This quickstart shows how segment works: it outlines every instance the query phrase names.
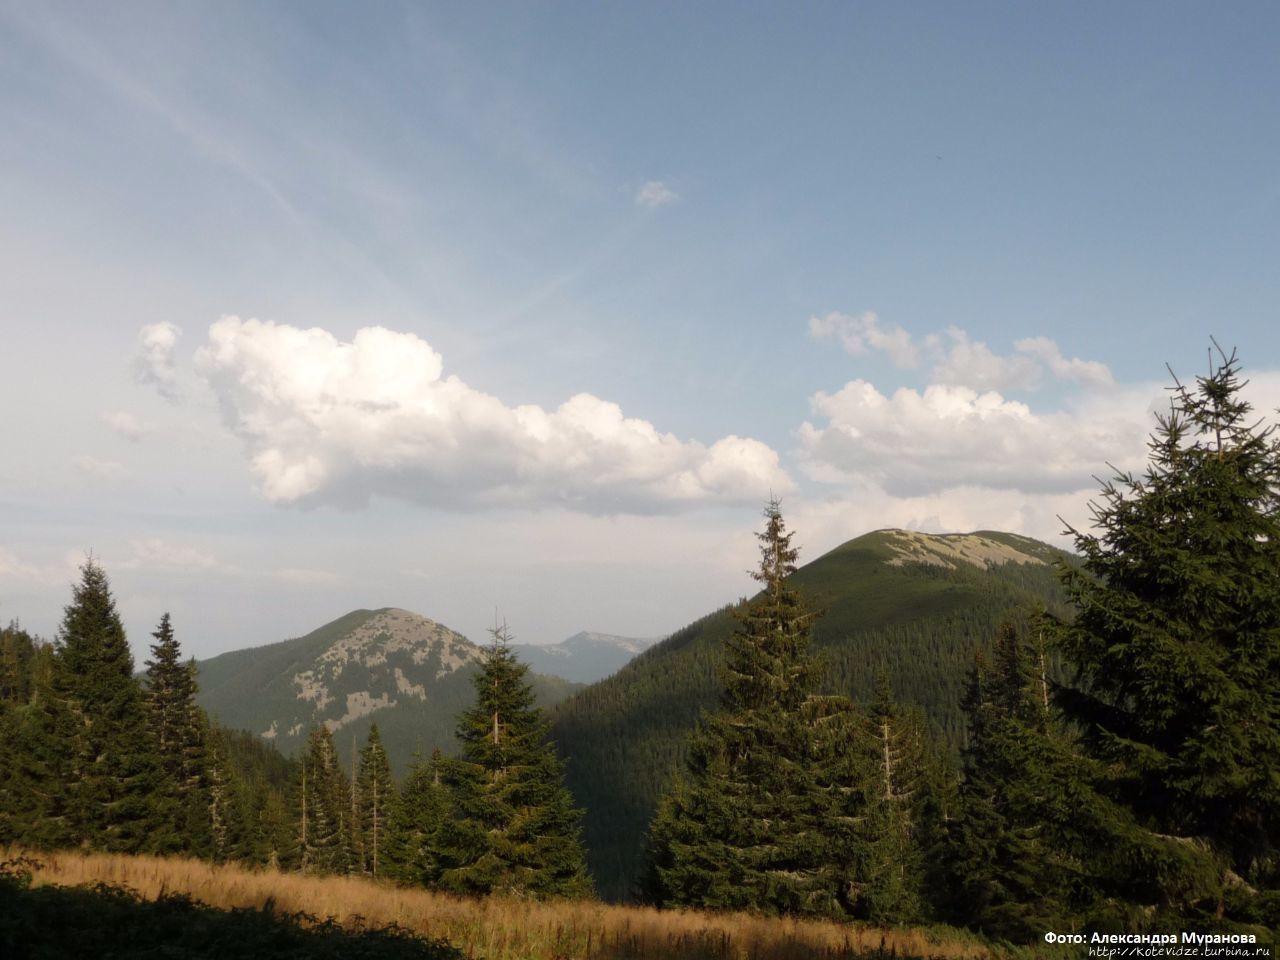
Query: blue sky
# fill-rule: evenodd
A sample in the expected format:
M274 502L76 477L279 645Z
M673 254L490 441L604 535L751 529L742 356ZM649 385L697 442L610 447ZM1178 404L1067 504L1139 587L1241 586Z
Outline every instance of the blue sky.
M807 557L886 524L947 531L996 526L1054 540L1064 518L1080 523L1106 461L1137 465L1170 365L1183 377L1205 370L1209 336L1239 348L1262 410L1280 406L1278 229L1280 225L1280 9L1273 4L373 4L0 3L0 316L6 348L0 387L0 614L52 635L77 565L91 549L111 574L136 650L166 608L190 651L202 655L301 633L355 606L408 606L479 639L498 607L522 639L551 642L583 628L655 636L747 591L760 503L777 492Z

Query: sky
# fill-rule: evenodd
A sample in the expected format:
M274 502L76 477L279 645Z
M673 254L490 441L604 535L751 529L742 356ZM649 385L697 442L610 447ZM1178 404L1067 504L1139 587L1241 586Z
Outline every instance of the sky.
M0 618L53 638L86 556L105 567L138 660L166 610L187 653L200 657L300 635L356 607L405 606L482 641L497 615L521 642L555 642L583 629L658 637L750 592L763 504L776 495L805 562L870 529L1009 530L1070 547L1065 525L1087 529L1099 478L1144 464L1147 437L1173 383L1208 372L1212 339L1238 352L1260 417L1280 408L1280 6L1273 3L638 3L0 2Z

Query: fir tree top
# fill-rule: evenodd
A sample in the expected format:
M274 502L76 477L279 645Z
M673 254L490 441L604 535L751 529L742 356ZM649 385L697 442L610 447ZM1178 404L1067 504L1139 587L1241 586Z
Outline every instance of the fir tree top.
M107 689L116 690L124 680L133 681L134 663L105 570L90 556L81 567L81 581L73 586L73 602L65 608L58 636L60 645L59 654L64 676L80 678L77 693L86 700L93 700L96 688L105 684Z
M483 754L486 762L502 766L506 755L512 750L518 751L543 739L549 726L535 705L535 697L526 677L529 667L519 660L509 644L512 637L504 622L490 631L492 642L486 649L482 669L472 678L477 694L476 705L460 715L456 735L467 753L478 759Z
M776 499L771 499L765 508L766 528L759 534L761 559L759 568L750 575L764 586L761 594L736 616L741 626L726 644L725 688L721 702L727 711L779 707L786 710L796 710L811 692L817 677L817 663L808 651L812 625L815 616L797 591L786 580L795 571L798 551L793 547Z

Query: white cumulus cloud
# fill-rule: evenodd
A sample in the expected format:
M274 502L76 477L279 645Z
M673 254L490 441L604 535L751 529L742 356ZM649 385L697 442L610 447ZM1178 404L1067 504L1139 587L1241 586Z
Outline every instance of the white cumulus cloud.
M675 202L679 199L679 195L663 181L653 180L644 183L635 196L635 203L640 206L652 208L668 205Z
M175 358L175 353L181 330L174 323L162 322L142 327L139 333L133 367L135 381L141 384L154 387L165 398L175 403L182 398Z
M962 329L951 325L943 334L926 337L926 343L932 351L940 357L931 374L931 383L967 387L977 390L1011 390L1030 391L1039 387L1043 368L1035 358L1016 353L1008 356L996 355L985 343L974 340ZM1047 338L1039 338L1053 344Z
M806 469L814 479L833 483L865 478L896 494L912 496L963 486L1060 493L1088 486L1092 476L1108 472L1107 462L1122 468L1139 464L1146 451L1145 440L1152 426L1149 411L1159 392L1139 389L1135 394L1098 400L1085 407L1042 413L993 391L980 393L968 387L934 384L921 391L903 387L887 397L865 380L854 380L834 394L818 393L811 399L812 412L825 420L817 425L806 421L798 431Z
M770 490L785 492L793 487L774 450L757 440L729 435L708 446L661 432L647 421L625 417L618 405L581 392L551 411L535 405L510 406L443 373L443 358L418 336L375 327L360 329L349 344L324 331L227 316L210 326L208 341L197 353L197 368L216 394L228 426L243 442L265 498L282 504L362 506L374 495L463 506L514 504L558 505L589 513L668 511L704 502L756 502Z

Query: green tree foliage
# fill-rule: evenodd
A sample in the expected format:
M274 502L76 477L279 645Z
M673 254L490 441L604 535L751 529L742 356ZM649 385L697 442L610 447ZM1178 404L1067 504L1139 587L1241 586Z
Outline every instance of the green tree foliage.
M1050 730L1050 719L1040 691L1027 672L1024 643L1011 625L1004 624L996 640L994 670L979 654L970 675L964 706L968 720L968 742L963 752L964 774L959 793L957 818L950 824L949 845L943 852L950 874L950 896L943 910L950 918L996 937L1019 942L1068 919L1070 889L1084 881L1079 859L1062 849L1060 810L1055 809L1074 779L1085 775L1082 766L1072 763L1069 745Z
M244 731L229 731L212 724L206 733L208 817L211 835L209 856L217 862L232 860L253 864L278 866L287 869L298 867L300 858L297 842L298 820L294 782L300 780L300 762L285 758L255 735Z
M67 843L65 823L55 819L61 812L55 784L56 763L61 759L43 735L43 725L33 706L0 708L0 845L18 843L29 846L46 847Z
M361 854L361 870L376 877L386 873L386 846L391 814L396 805L395 787L388 758L375 722L371 727L365 745L361 751L355 789L359 802L357 830L360 838L358 848Z
M1263 427L1241 395L1238 360L1221 352L1211 372L1190 387L1176 384L1169 413L1159 418L1143 475L1122 473L1104 486L1093 516L1095 533L1074 532L1085 569L1067 572L1066 584L1078 614L1058 629L1058 640L1074 679L1061 693L1061 704L1081 734L1081 748L1103 768L1100 790L1127 811L1144 834L1143 875L1123 892L1130 900L1194 918L1256 917L1280 885L1280 490L1280 453L1272 425Z
M237 802L236 786L222 732L216 728L210 730L206 742L206 769L209 833L209 856L214 862L221 863L229 859L243 828Z
M0 842L43 848L82 845L130 851L186 852L214 859L297 867L301 858L297 843L296 788L298 762L286 759L255 734L218 728L194 703L196 687L193 665L184 663L167 614L156 631L144 689L137 684L104 574L90 563L67 611L60 644L41 643L13 623L0 634Z
M228 853L232 859L290 869L300 866L300 852L297 841L297 786L300 781L301 761L285 757L258 735L245 731L218 730L225 747L231 782L234 788L239 826Z
M432 886L437 882L441 868L439 857L443 827L452 819L452 795L444 780L444 760L439 749L434 749L429 761L424 763L418 755L413 760L395 803L390 806L386 850L386 874L406 884Z
M194 663L182 661L180 645L173 631L170 616L166 611L152 636L156 642L151 647L152 659L147 661L145 699L151 729L168 782L174 789L173 801L178 809L180 833L175 840L176 848L206 856L213 855L213 813L209 790L210 771L206 754L206 734L208 722L195 700L197 689Z
M0 631L0 845L27 837L38 819L38 810L32 794L38 780L33 757L29 755L33 736L29 705L36 688L34 664L48 645L40 645L14 621Z
M37 689L32 709L22 724L18 778L26 801L24 834L30 842L49 846L84 845L123 853L172 849L176 841L176 810L172 800L175 790L161 763L149 727L141 689L134 676L133 661L104 570L91 559L81 569L81 578L65 611L47 688Z
M29 702L33 691L33 675L32 666L39 646L34 638L14 621L0 631L0 709L24 705Z
M926 819L930 814L929 750L922 714L901 708L894 700L887 672L882 670L877 681L877 693L868 716L865 743L872 749L866 764L870 774L866 795L858 887L860 895L855 903L855 915L881 925L922 922L925 914L924 890L925 880L922 845L927 834Z
M508 647L509 636L505 626L492 630L493 641L474 680L477 698L475 706L460 715L456 735L462 753L448 767L457 816L446 825L442 834L440 885L457 892L483 894L496 892L518 896L584 896L592 892L579 837L580 816L563 784L563 766L547 738L548 726L526 679L527 668Z
M340 764L331 733L325 725L318 725L311 730L300 772L298 822L298 845L300 849L300 868L305 871L332 873L346 873L351 867L350 806L351 788Z
M753 575L763 586L762 594L739 615L740 628L728 641L721 712L704 716L689 744L687 770L660 804L650 830L652 865L648 893L666 904L816 916L840 914L844 866L849 860L860 802L856 789L842 791L840 781L851 772L839 769L841 733L849 733L848 710L812 697L819 668L808 649L814 614L786 579L795 569L796 554L775 500L766 508L766 530L760 534L761 564Z

